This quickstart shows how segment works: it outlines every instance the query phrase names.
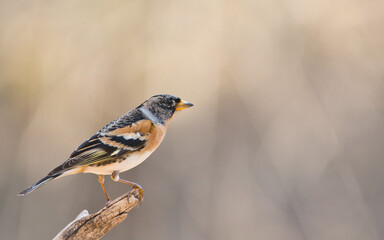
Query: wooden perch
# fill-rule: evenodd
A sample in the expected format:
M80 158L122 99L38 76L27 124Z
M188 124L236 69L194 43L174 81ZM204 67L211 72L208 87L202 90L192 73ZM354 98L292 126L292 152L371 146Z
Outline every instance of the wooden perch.
M113 228L126 219L128 212L134 208L140 205L143 199L143 192L136 188L133 189L133 190L117 198L111 202L105 207L93 214L89 215L87 210L82 211L76 218L75 220L70 223L62 230L57 235L53 240L64 240L87 239L99 239L102 237Z

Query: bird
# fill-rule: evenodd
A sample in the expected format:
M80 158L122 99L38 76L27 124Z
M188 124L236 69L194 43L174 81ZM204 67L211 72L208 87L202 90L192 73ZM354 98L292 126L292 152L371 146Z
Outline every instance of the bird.
M113 181L127 184L136 189L142 194L143 190L139 184L122 179L120 179L119 174L135 167L140 164L150 156L159 146L163 140L170 122L177 112L193 106L193 104L173 95L167 94L159 94L151 97L137 107L115 120L109 123L74 150L67 160L59 166L55 168L39 181L30 187L17 194L23 196L28 194L51 181L62 177L79 173L92 173L97 175L108 204L110 198L106 190L104 183L104 177L110 174Z

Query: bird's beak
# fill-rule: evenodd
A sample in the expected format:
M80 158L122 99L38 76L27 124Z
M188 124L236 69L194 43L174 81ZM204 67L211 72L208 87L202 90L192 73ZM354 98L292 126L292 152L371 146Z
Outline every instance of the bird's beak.
M193 104L188 102L184 100L181 100L176 106L176 111L180 111L193 106Z

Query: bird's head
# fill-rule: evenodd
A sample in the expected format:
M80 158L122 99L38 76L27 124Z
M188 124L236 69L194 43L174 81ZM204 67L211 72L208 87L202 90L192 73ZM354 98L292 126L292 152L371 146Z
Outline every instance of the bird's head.
M193 104L181 99L177 96L166 94L159 94L152 97L148 99L138 107L144 114L154 122L159 122L157 123L165 124L168 120L172 118L172 117L176 111L180 111L193 106Z

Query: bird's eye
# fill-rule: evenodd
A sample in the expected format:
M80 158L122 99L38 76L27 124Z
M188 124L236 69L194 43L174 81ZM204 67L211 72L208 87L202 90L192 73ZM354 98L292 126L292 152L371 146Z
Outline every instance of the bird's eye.
M169 99L165 101L164 104L164 105L169 106L173 106L174 104L174 100L173 99Z

